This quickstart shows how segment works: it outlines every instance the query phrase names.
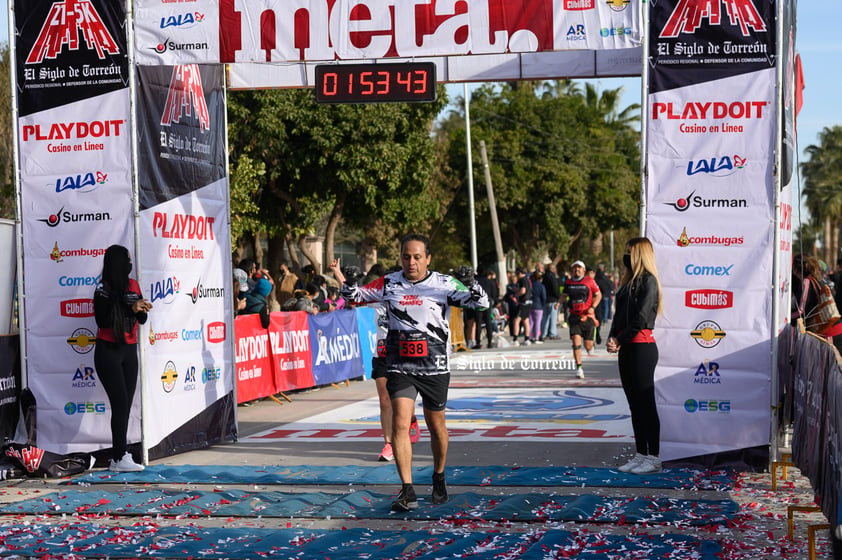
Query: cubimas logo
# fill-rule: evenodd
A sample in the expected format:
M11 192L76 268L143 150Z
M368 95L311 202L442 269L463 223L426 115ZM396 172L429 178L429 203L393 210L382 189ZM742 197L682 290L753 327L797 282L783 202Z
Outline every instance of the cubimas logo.
M160 25L161 29L173 28L184 29L188 29L204 21L205 15L199 12L189 12L184 14L177 14L161 18Z
M725 290L707 289L702 289L698 290L690 290L685 292L685 303L686 307L700 309L720 309L731 308L733 305L733 292Z
M96 338L93 332L86 328L79 328L74 330L70 337L67 338L67 342L76 353L81 354L86 354L93 350L96 342Z
M748 204L746 199L726 198L708 198L700 195L696 195L695 190L685 197L681 197L674 202L665 202L664 204L671 206L676 210L680 212L684 212L691 208L714 208L718 209L735 208L747 208Z
M62 223L85 222L91 222L110 221L112 216L107 212L93 212L75 213L65 210L63 206L61 209L45 218L37 219L50 227L55 227Z
M661 38L676 38L681 33L694 34L701 25L703 19L707 19L709 26L721 26L725 15L731 25L739 27L744 37L749 37L751 32L766 32L766 26L752 0L679 0L659 36ZM726 4L723 11L722 4Z
M77 318L94 317L93 299L73 299L71 300L65 300L60 302L60 312L61 316L73 318Z
M730 156L712 157L708 159L690 160L687 165L687 175L692 176L700 173L716 177L724 177L729 176L744 168L747 160L737 154Z
M168 361L161 376L161 380L163 388L166 393L172 392L175 387L178 377L178 373L176 367L172 361Z
M694 374L693 383L696 384L721 384L720 364L717 362L705 360L701 363L700 363Z
M699 322L696 327L690 332L690 336L696 341L699 346L709 349L718 345L727 335L716 322L708 320Z
M85 173L57 178L55 182L55 192L58 193L69 190L81 193L90 192L107 182L108 175L100 171L94 171Z
M742 245L744 242L744 236L734 236L732 237L712 235L708 236L691 236L687 234L686 227L684 227L681 234L677 240L678 247L687 247L691 245L702 246L725 246Z
M211 343L216 343L223 342L226 338L226 327L225 323L221 322L212 322L207 325L207 341Z
M210 116L206 103L198 65L191 64L189 65L178 65L174 66L167 97L161 120L161 126L169 126L180 121L182 114L189 116L193 115L198 121L202 132L210 130Z
M570 11L577 11L590 10L595 8L595 0L564 0L564 9Z
M195 305L200 299L213 298L220 298L225 297L225 288L213 287L209 288L202 285L201 280L199 281L192 291L186 294L192 301Z
M39 64L45 59L56 59L65 46L72 51L78 51L80 47L80 38L84 40L88 49L95 52L102 61L109 55L119 55L119 48L90 0L62 0L54 3L26 60L26 64Z

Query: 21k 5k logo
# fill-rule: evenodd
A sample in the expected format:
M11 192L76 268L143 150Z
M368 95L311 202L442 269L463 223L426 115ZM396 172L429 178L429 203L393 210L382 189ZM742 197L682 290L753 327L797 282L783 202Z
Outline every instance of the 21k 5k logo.
M106 56L119 54L119 48L90 0L61 0L53 4L37 38L26 60L26 64L38 64L43 62L45 58L56 59L66 45L70 51L78 51L80 46L80 34L89 49L95 51L100 59L104 60Z

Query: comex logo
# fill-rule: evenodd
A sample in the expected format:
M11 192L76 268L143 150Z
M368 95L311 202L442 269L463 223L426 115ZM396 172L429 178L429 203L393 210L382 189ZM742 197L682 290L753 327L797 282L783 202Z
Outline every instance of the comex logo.
M26 64L39 64L46 58L56 59L65 45L72 51L78 51L80 44L79 31L89 49L96 51L98 57L103 60L109 55L119 55L119 48L90 0L63 0L53 4L41 30L26 61Z
M731 404L729 400L696 400L691 398L686 400L684 404L684 408L688 413L703 412L710 412L729 413L731 409Z

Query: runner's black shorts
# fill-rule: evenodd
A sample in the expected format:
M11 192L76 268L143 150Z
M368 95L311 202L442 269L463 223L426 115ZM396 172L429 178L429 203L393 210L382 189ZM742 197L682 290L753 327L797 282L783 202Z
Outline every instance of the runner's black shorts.
M532 313L533 306L530 304L522 304L518 306L518 317L524 319L529 318L531 311Z
M579 335L585 340L590 341L594 339L595 324L592 318L588 317L583 317L572 312L568 320L570 336Z
M395 370L389 370L387 378L387 390L391 399L400 398L409 398L414 401L419 393L422 398L423 408L432 411L441 411L445 409L447 400L450 377L450 373L427 375L415 375Z
M372 359L372 371L371 378L376 379L380 378L387 377L387 374L385 358L375 356Z

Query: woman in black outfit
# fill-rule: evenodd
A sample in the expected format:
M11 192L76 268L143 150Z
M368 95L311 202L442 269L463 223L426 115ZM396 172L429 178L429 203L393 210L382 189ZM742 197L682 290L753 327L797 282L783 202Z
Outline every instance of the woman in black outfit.
M618 352L618 365L623 388L629 404L636 447L636 454L630 461L618 468L622 472L630 472L636 474L647 474L660 472L662 467L659 456L660 424L655 400L654 373L659 358L658 349L652 332L656 317L662 310L661 288L657 273L652 243L645 236L628 240L623 260L626 269L615 297L616 309L606 346L609 352Z
M94 358L95 368L109 399L111 411L112 455L110 470L121 472L143 471L144 467L134 462L132 456L127 450L127 434L131 407L138 380L137 323L146 323L148 311L153 307L148 301L143 299L139 284L128 276L132 269L132 264L128 249L119 245L112 245L105 250L101 280L94 293L94 305L95 319L98 327Z

